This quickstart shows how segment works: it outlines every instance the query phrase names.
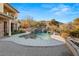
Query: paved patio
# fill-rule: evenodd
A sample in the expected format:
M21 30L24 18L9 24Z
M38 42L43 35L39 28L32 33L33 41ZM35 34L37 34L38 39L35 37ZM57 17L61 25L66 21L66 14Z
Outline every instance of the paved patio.
M57 46L47 47L32 47L19 45L15 43L6 41L0 41L0 56L71 56L72 55L69 49L64 45Z
M66 46L65 43L59 44L59 45L57 44L57 45L53 45L53 46L30 46L29 45L27 46L27 45L22 45L17 43L13 41L10 41L10 38L11 40L13 39L14 40L16 41L15 39L17 39L20 40L18 38L19 35L23 35L27 33L23 33L23 34L12 35L14 36L8 37L8 38L4 38L2 40L0 39L0 56L71 56L72 54L70 51ZM53 43L56 44L56 43ZM57 42L55 41L55 42ZM22 40L21 40L22 41Z
M38 37L34 39L29 38L27 39L23 37L21 37L19 36L30 34L28 33L29 32L25 33L14 35L10 37L6 38L3 38L2 41L10 41L21 45L30 46L54 46L61 45L65 44L65 42L61 40L65 40L57 36L53 35L52 34L52 38L48 38L44 36L45 38L40 39L42 38L40 37ZM46 38L47 38L47 39L46 40ZM49 39L49 40L48 41L48 39Z

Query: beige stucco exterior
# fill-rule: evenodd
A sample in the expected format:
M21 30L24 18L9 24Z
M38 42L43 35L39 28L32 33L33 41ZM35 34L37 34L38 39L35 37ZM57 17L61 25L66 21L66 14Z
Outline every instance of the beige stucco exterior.
M17 21L16 23L18 15L18 11L8 4L6 3L0 3L0 37L2 37L6 36L6 34L9 36L11 36L11 32L15 30L17 30L17 27L16 29L17 25Z

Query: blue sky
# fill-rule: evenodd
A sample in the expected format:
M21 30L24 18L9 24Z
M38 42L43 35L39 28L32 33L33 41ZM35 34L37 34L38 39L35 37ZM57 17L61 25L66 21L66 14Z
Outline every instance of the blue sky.
M19 17L17 18L21 19L25 19L28 15L34 18L34 20L47 20L56 19L57 21L64 22L69 22L76 18L79 18L79 4L77 3L11 3L11 5L17 9L20 13L19 12Z

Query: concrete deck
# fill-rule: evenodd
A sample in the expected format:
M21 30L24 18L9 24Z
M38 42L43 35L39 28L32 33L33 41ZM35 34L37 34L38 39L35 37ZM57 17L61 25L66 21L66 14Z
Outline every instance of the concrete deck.
M52 46L29 46L29 45L22 45L22 44L18 44L18 43L16 43L16 42L20 42L20 41L17 41L17 40L20 40L21 39L21 43L22 41L24 42L22 38L19 37L21 35L25 35L26 33L23 33L23 34L17 34L17 35L14 35L10 37L2 38L2 39L0 39L0 56L72 56L72 54L68 48L68 47L66 47L65 43L62 43L63 41L60 41L60 40L55 40L53 39L53 44L56 44L56 45L52 45ZM53 38L58 39L59 37L56 38L55 36ZM59 41L60 43L62 43L62 44L58 44ZM56 43L56 41L58 42ZM13 41L16 41L16 42ZM16 40L16 39L18 39Z
M52 35L52 37L50 38L44 36L45 38L38 37L34 39L29 38L27 39L23 37L18 37L20 36L30 34L28 33L20 33L22 34L17 34L7 38L3 38L2 41L10 41L21 45L30 46L56 46L65 44L66 43L62 40L65 40L56 35ZM46 40L46 38L47 38L47 39Z
M19 45L15 43L6 41L0 41L0 56L71 56L72 55L69 49L66 49L68 48L64 45L55 46L47 47L35 47L25 46Z

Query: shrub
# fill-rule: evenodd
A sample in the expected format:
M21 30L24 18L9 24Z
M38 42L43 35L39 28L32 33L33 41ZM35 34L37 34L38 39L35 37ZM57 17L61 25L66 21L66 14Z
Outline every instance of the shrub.
M19 29L21 30L18 30L19 33L24 33L26 31Z
M66 39L68 36L69 38L70 32L68 31L63 31L60 33L61 37L62 37Z
M26 31L20 30L14 30L12 33L12 35L17 34L24 33Z
M79 38L79 29L77 29L72 31L71 30L70 34L72 37L76 37Z

